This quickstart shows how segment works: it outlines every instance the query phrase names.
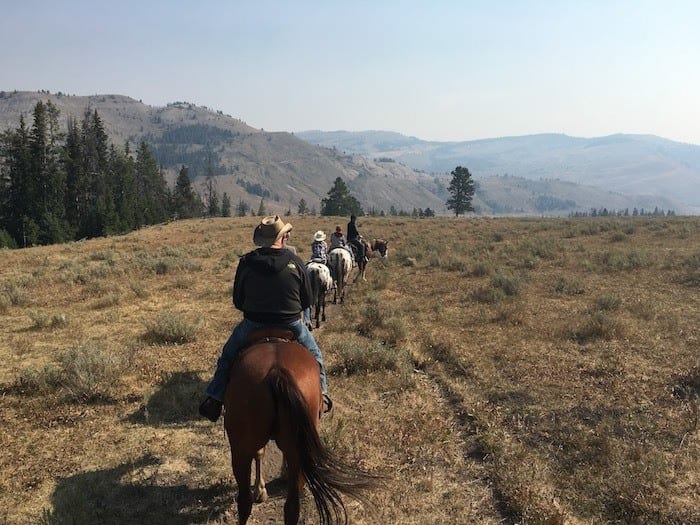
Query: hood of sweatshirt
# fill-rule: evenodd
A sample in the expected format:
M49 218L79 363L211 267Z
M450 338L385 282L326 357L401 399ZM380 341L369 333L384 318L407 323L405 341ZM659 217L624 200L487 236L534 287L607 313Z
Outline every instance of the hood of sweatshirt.
M246 263L256 270L262 273L275 274L280 272L289 265L292 260L293 253L286 249L264 248L260 248L246 255Z

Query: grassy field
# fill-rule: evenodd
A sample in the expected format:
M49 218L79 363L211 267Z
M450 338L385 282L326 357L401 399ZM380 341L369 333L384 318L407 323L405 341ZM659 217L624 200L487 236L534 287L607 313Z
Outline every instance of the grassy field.
M700 524L700 447L698 400L700 392L700 217L570 219L454 218L360 218L360 230L367 236L389 239L389 259L370 261L366 281L350 285L346 305L328 308L328 322L314 333L324 353L336 409L322 421L324 441L344 459L387 478L383 488L371 494L372 508L348 504L352 524L573 523ZM255 218L178 221L122 236L0 253L0 389L0 523L235 523L235 488L223 426L197 418L197 406L223 343L240 315L230 304L231 283L239 255L250 250ZM307 258L313 231L346 224L347 218L293 217L292 244ZM283 494L279 489L270 500L254 507L250 524L281 523ZM311 500L304 502L305 523L316 523Z

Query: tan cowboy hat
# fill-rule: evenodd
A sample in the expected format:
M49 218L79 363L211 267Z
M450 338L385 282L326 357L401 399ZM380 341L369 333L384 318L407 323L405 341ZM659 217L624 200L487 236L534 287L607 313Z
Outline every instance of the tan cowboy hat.
M292 230L292 225L288 223L284 223L279 216L267 216L262 219L260 223L254 230L253 241L255 245L263 247L269 247L285 234Z
M315 233L313 237L315 242L316 241L322 241L326 239L326 237L325 233L321 230L320 230L316 232Z

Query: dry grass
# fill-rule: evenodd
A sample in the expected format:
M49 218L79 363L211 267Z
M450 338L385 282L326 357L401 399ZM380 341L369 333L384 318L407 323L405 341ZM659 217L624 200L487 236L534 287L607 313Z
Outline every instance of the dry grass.
M367 282L350 285L346 305L328 308L329 321L314 333L325 355L336 409L323 423L323 439L345 459L388 477L385 488L370 495L375 507L369 513L351 502L348 510L353 523L631 523L700 524L700 440L698 421L700 386L700 295L698 289L700 218L531 219L369 218L360 221L364 234L390 240L390 259L370 261ZM249 250L255 218L183 221L145 229L125 236L2 253L0 273L1 446L0 523L220 523L234 520L234 488L223 429L196 417L197 403L231 327L240 317L229 300L238 255ZM308 241L316 229L331 229L341 218L294 218L293 242L303 258L309 255ZM279 490L269 501L254 508L251 523L280 522L282 499ZM305 502L306 523L315 522L311 502Z

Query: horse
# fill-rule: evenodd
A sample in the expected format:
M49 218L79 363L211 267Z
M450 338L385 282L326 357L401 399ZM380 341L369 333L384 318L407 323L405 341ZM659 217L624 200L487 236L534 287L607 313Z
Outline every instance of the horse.
M336 248L330 251L329 256L333 273L335 284L333 303L336 304L339 297L341 304L344 303L345 287L348 281L352 267L352 260L350 254L346 249L341 247L342 248Z
M345 494L368 505L364 492L376 486L379 478L341 461L322 443L318 430L322 408L322 400L318 363L309 351L293 339L292 332L284 329L261 329L253 332L248 339L251 345L242 351L232 366L224 401L225 412L224 423L231 451L231 464L238 487L237 505L239 525L246 525L252 511L253 497L250 486L251 466L254 459L256 467L255 497L262 499L266 493L260 467L266 444L273 438L282 453L288 476L288 490L284 508L284 525L298 524L300 509L300 496L305 482L311 490L321 525L329 525L347 522L347 512L340 494Z
M372 258L378 252L382 258L388 257L388 241L381 239L374 239L370 242L367 242L364 238L360 238L360 242L362 242L365 248L365 254L368 260ZM356 256L358 267L358 273L354 281L361 277L366 282L366 268L367 262Z
M333 280L331 276L329 268L324 264L311 261L306 265L307 271L311 281L313 306L315 305L314 317L316 322L316 328L320 328L319 313L321 316L321 321L326 322L325 308L326 304L326 294L333 286Z

